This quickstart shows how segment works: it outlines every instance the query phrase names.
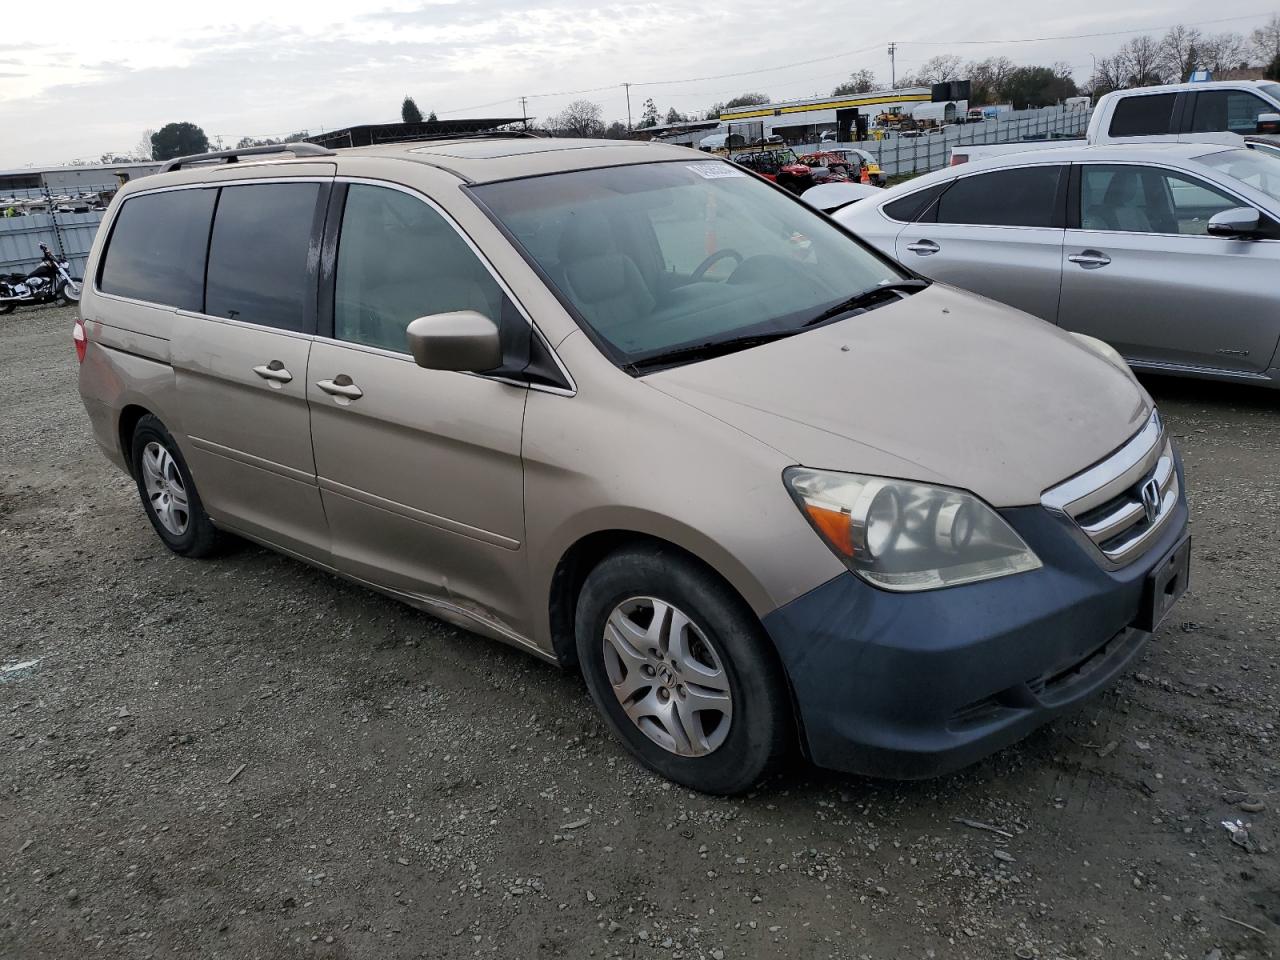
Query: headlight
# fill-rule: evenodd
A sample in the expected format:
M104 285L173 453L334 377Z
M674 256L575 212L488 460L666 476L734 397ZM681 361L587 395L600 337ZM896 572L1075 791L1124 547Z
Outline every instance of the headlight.
M885 478L793 467L783 473L788 489L817 533L853 572L880 588L897 591L919 591L991 579L1040 568L1041 562L1003 518L972 494L959 490Z

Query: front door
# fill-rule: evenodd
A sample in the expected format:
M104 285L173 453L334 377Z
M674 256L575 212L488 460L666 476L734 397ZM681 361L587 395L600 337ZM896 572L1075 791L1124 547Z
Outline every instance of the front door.
M1079 228L1068 229L1063 252L1063 278L1060 323L1066 329L1092 335L1113 345L1125 358L1145 364L1257 373L1267 369L1280 336L1280 317L1275 308L1274 284L1280 265L1280 244L1207 236L1207 222L1214 214L1246 204L1196 177L1171 170L1135 165L1087 164L1080 168Z
M319 236L330 180L326 178L306 181L234 184L219 188L209 246L203 309L177 313L171 352L190 465L206 508L215 521L323 564L328 560L328 534L315 476L306 393L307 370L314 328L317 262L312 236Z
M995 299L1053 323L1056 319L1061 271L1065 166L1040 164L960 177L920 217L897 234L896 257L900 262L928 277Z
M530 326L448 218L420 197L390 187L348 184L333 282L332 337L319 337L312 349L307 379L316 465L336 567L352 576L412 596L446 613L460 611L511 635L521 620L525 585L523 478L521 436L527 388L487 376L419 368L408 353L405 328L417 316L474 309L500 322L505 342L523 336L527 348Z

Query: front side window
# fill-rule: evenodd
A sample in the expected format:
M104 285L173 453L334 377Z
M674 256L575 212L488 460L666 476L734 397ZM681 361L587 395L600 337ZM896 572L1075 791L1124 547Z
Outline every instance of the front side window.
M209 249L205 314L293 331L307 331L312 323L315 285L308 265L320 185L316 183L273 183L226 186L220 192Z
M200 311L202 307L205 255L213 209L217 191L212 189L183 189L135 196L125 201L117 215L99 273L99 288L106 293L192 311Z
M1257 129L1257 119L1261 114L1277 112L1275 108L1254 94L1245 91L1227 90L1198 92L1193 115L1191 133L1204 133L1228 131L1242 135L1255 133Z
M1148 136L1168 135L1171 131L1171 120L1176 94L1163 94L1123 96L1116 105L1109 129L1109 135L1113 137Z
M1206 235L1208 221L1216 214L1242 205L1238 200L1198 180L1170 171L1134 166L1087 165L1081 171L1081 225L1083 229L1162 234Z
M938 199L936 222L954 224L1029 227L1061 227L1058 211L1059 186L1065 167L1058 165L1047 165L995 171L961 178Z
M791 335L830 308L879 285L907 279L898 269L877 257L821 215L724 161L664 162L588 170L481 185L471 192L509 232L616 362L643 364L677 349L708 348L749 337Z
M471 309L501 324L514 322L509 302L502 289L458 233L438 212L421 200L394 189L352 183L348 189L339 242L334 297L334 335L337 339L407 354L406 326L420 316Z

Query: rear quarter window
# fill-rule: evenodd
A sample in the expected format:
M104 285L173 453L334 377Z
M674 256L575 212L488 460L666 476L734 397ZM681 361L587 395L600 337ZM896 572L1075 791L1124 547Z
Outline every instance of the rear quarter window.
M115 220L99 273L98 289L105 293L193 311L202 310L205 257L213 208L217 193L215 189L186 189L134 196L124 201Z
M949 180L893 201L883 206L884 213L894 220L909 223L922 219L932 219L926 215L931 213L937 199L953 182Z
M1127 96L1120 99L1115 108L1108 133L1112 137L1154 136L1166 135L1171 132L1172 112L1177 95L1170 93L1146 95Z

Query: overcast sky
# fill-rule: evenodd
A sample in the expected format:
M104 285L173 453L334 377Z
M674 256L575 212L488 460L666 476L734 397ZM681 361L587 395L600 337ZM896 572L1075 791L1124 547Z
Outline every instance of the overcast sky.
M650 95L661 109L700 110L748 89L783 100L826 93L853 69L870 68L888 85L887 43L897 40L899 76L937 53L956 53L968 59L1003 54L1020 63L1070 62L1080 81L1090 76L1092 54L1109 55L1128 35L1018 43L989 42L1201 24L1201 30L1249 32L1280 6L1272 0L1227 0L1205 3L1096 0L1036 5L1020 0L824 2L749 0L691 3L686 0L514 0L360 3L325 0L220 0L215 4L134 1L118 7L75 0L61 0L52 8L10 0L25 26L0 37L0 169L133 151L145 129L185 119L231 145L242 136L274 136L397 119L402 96L412 94L423 111L448 116L519 116L518 96L530 95L530 116L546 116L580 95L537 96L607 86L581 96L602 104L606 121L627 116L621 82L631 80L633 115ZM1029 19L1028 11L1041 7L1046 15Z

